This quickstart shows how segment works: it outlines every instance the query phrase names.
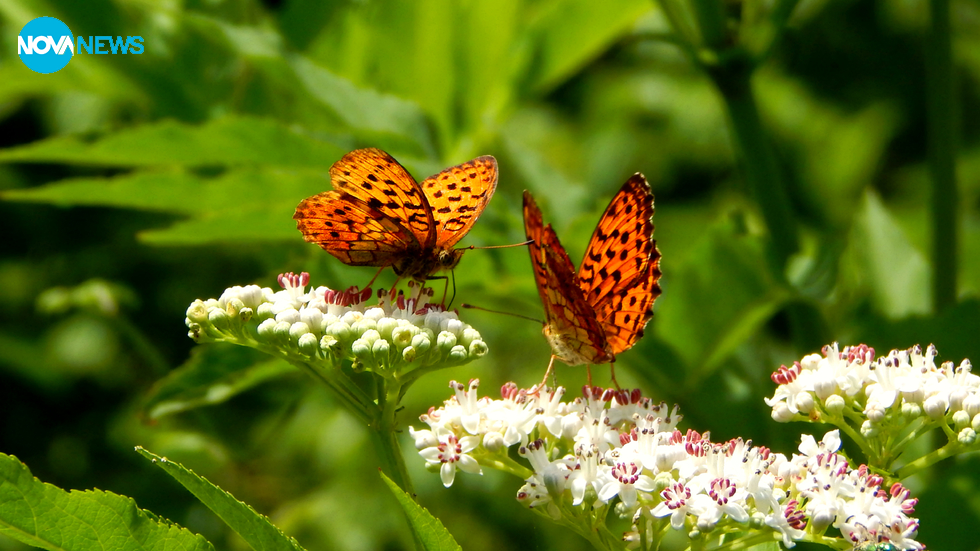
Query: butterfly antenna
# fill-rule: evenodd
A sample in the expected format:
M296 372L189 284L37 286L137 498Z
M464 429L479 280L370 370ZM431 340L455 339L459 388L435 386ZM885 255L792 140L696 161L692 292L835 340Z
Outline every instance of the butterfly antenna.
M497 249L518 247L528 245L534 242L533 239L529 239L523 242L505 245L485 246L476 246L472 245L464 248L464 249L468 250L481 249L479 250L492 249Z
M539 319L510 312L494 310L462 302L461 307L467 309L471 309L484 311L492 313L511 316L535 322L544 325L544 321Z

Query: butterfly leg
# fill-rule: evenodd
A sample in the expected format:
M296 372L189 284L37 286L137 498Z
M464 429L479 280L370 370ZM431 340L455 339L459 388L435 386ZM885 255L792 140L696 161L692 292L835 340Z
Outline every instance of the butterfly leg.
M440 304L444 310L448 310L448 307L446 303L446 297L448 296L449 280L448 276L429 276L425 279L428 281L440 279L445 281L444 293ZM449 304L451 304L455 297L455 282L453 286L454 290L454 294Z
M534 386L528 394L536 395L543 389L544 389L548 378L553 372L553 368L554 362L557 357L558 356L552 355L545 373L540 383ZM554 385L557 387L557 384Z
M620 390L621 389L619 384L615 377L615 363L614 361L610 363L611 382L616 389L616 390Z
M362 288L363 289L369 289L374 283L377 278L380 274L385 268L387 266L383 266L379 268L379 269L374 275L367 285Z

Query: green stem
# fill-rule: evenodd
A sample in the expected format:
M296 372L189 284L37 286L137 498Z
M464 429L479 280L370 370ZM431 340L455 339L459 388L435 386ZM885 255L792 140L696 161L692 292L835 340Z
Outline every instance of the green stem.
M692 3L700 32L701 46L711 49L716 50L724 46L726 39L725 26L726 22L722 3L717 0L694 0Z
M290 363L301 368L322 382L333 391L334 396L340 399L346 410L354 415L358 420L373 426L374 421L380 413L377 409L377 405L344 375L337 369L335 374L334 370L329 371L321 369L304 361L300 361L289 358Z
M781 274L786 261L798 248L797 227L791 213L789 198L774 152L762 123L751 83L751 78L755 66L747 56L733 55L717 66L705 68L720 92L728 113L733 135L734 148L740 161L751 196L759 206L767 226L772 245L770 259L773 263L774 273Z
M382 461L382 470L409 495L414 496L414 489L405 464L398 438L398 428L396 417L402 387L391 379L387 379L384 386L386 389L379 418L376 426L372 426L372 433L375 437L375 444L378 454Z
M956 181L955 164L957 145L957 125L952 54L949 0L930 0L931 27L927 43L926 82L928 125L929 166L933 179L932 208L933 266L933 298L935 311L940 312L955 304L957 296L957 233L956 229L958 197Z
M896 472L896 477L900 480L904 480L931 466L936 463L964 451L965 446L954 439L946 445L905 465Z

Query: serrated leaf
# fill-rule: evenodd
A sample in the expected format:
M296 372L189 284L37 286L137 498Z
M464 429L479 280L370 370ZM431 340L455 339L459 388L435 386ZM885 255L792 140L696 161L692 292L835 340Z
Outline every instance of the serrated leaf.
M27 466L12 456L0 453L0 533L29 545L54 551L198 551L213 550L213 546L202 537L138 507L133 499L101 490L73 491L68 492L34 478Z
M414 531L425 550L430 551L454 551L462 549L440 520L435 517L416 502L394 482L383 473L378 472L405 512Z
M190 359L156 383L150 392L143 409L150 418L156 418L200 407L222 403L238 394L269 380L299 371L283 360L267 360L267 355L240 346L219 344L197 346L192 350Z
M109 134L93 141L88 141L72 136L56 137L17 147L0 150L0 162L56 162L85 165L133 167L159 165L200 166L213 165L258 164L287 167L316 167L326 169L345 152L342 148L271 120L251 117L229 116L200 125L192 125L171 121L148 124Z
M147 451L141 447L137 447L136 451L162 469L186 488L228 525L234 531L245 540L254 551L303 551L302 547L292 538L286 535L266 517L256 512L248 505L237 500L233 496L197 474L181 465Z

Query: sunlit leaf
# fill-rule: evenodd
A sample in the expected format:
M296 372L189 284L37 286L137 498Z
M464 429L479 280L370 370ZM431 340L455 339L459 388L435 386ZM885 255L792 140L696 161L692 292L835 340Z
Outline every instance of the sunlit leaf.
M33 477L28 467L12 456L0 453L0 533L32 546L53 551L182 551L213 550L212 546L203 538L137 507L134 499L99 490L77 491L67 492L55 486L44 483Z
M271 120L238 116L229 116L201 125L190 125L173 121L166 121L135 127L109 134L94 140L84 140L75 136L54 137L27 145L0 150L0 162L58 162L75 164L130 167L156 165L200 166L205 165L262 164L277 166L327 168L346 152L336 145L319 140L301 131Z
M254 551L302 551L303 549L296 540L286 535L266 517L256 512L249 506L237 500L230 494L181 465L147 451L141 447L137 447L136 451L162 469L186 488L245 540Z
M394 482L383 473L378 473L389 488L405 512L414 531L426 551L453 551L461 549L459 545L441 522L424 508L415 501Z

